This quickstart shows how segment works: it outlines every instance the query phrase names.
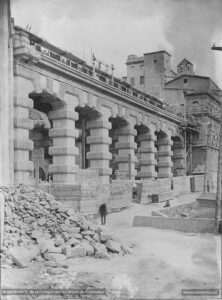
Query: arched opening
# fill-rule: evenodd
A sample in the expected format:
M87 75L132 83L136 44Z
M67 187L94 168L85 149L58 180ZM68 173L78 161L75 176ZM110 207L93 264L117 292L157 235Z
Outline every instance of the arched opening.
M52 157L49 153L49 149L52 145L52 139L49 135L49 131L52 127L52 122L50 121L48 116L49 112L53 110L52 106L46 98L43 99L42 94L32 94L30 97L33 99L33 109L29 109L29 118L34 121L34 128L29 131L29 139L33 141L34 149L30 153L30 160L33 161L34 167L33 178L38 185L39 181L44 182L48 181L50 176L49 171L49 167L52 163Z
M76 164L79 168L80 169L88 169L89 167L89 162L87 158L87 154L90 150L90 146L87 142L87 137L90 136L90 131L91 130L87 129L86 125L88 121L93 120L99 117L99 112L98 112L94 109L88 106L83 107L77 106L75 110L79 115L79 117L75 124L76 129L79 131L79 136L76 140L76 146L79 150L79 154L76 157Z
M45 171L41 166L39 169L39 180L42 181L46 181L47 179L47 177Z

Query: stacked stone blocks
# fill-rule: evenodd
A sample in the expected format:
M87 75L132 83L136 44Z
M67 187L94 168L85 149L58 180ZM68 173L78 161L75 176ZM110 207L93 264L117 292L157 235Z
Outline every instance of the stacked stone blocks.
M173 143L173 142L170 137L171 136L167 136L157 140L158 151L157 155L158 157L158 161L157 165L159 169L158 176L158 178L165 178L172 177L172 165L173 167L172 158L173 152L171 151L171 147Z
M137 163L137 158L135 155L135 149L137 148L137 144L135 143L134 139L138 132L134 129L130 128L130 125L128 125L122 128L121 128L117 131L118 137L118 141L115 145L118 150L118 155L116 159L118 163L118 172L123 173L129 174L129 155L131 155L131 179L135 177L136 176L135 163L136 161Z
M14 160L15 182L17 183L21 182L26 183L30 182L31 173L33 170L33 162L29 160L29 151L33 151L33 142L29 138L29 130L33 129L33 121L29 119L29 109L33 107L33 103L31 99L19 96L14 96Z
M146 178L154 178L157 176L157 172L155 171L155 167L157 163L156 159L155 158L155 154L157 150L155 146L155 142L157 139L156 135L152 132L153 133L146 133L139 135L138 139L140 142L140 147L138 148L138 152L142 155L139 161L141 169L141 170L138 174L138 175L141 179Z
M111 124L108 120L104 120L102 117L97 120L87 121L86 128L90 130L90 135L87 139L87 142L90 146L90 152L87 153L87 158L89 161L89 168L91 169L98 170L99 172L101 183L109 183L109 177L112 173L112 171L109 167L109 161L111 160L112 156L109 150L109 146L111 143L111 139L109 136L109 129L111 129Z
M73 184L76 180L76 173L78 168L75 163L75 156L78 155L79 151L75 146L75 140L78 136L78 132L75 128L75 121L78 120L78 113L70 110L57 110L49 112L49 117L53 122L53 129L51 129L49 134L53 139L53 146L49 148L49 154L53 156L53 164L49 168L49 172L53 173L53 183L57 184L59 183L68 184Z

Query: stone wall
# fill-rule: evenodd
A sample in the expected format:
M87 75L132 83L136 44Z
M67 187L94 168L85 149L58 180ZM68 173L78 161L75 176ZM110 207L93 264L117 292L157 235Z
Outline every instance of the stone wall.
M50 187L50 191L57 201L59 201L77 211L79 211L85 214L97 214L99 207L102 203L106 203L109 211L114 211L129 206L132 200L132 181L114 181L110 184L91 184L87 183L75 185L55 185Z
M161 229L174 230L184 232L194 232L211 233L215 232L215 220L213 219L199 218L185 218L173 217L151 216L137 216L134 218L133 225L135 227L152 227Z
M186 194L190 192L191 191L190 184L190 176L183 176L179 177L175 177L173 178L174 188L174 194L175 196L183 194Z
M159 179L153 180L155 179L149 179L145 181L140 181L142 182L142 186L141 203L143 204L147 204L152 202L151 195L154 194L162 194L167 193L171 191L171 182L173 179L173 188L174 196L176 196L186 194L191 192L190 180L193 177L195 181L195 192L203 191L203 182L204 176L202 175L194 175L192 176L182 176L170 178Z
M195 192L198 192L203 191L204 181L204 175L194 175L190 176L195 178Z
M81 191L81 186L79 185L53 185L50 189L50 193L54 196L56 200L61 202L65 205L69 207L74 209L76 211L80 211L80 207Z
M198 203L196 201L194 202L183 204L173 207L165 208L158 211L168 217L176 216L180 215L180 213L184 212L189 214L190 216L190 212L192 212L197 216ZM152 211L152 216L155 216L155 211Z
M132 181L128 181L113 181L110 185L110 196L108 200L108 206L111 211L116 210L129 206L132 200Z
M149 197L153 194L158 194L167 192L171 190L171 179L167 178L163 178L165 179L157 179L155 180L149 179L145 181L142 181L142 188L141 199L140 203L145 204L151 203L152 201L151 197Z

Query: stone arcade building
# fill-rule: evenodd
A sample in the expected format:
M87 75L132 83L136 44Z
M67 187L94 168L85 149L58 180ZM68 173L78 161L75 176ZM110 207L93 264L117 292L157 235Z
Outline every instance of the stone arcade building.
M173 176L172 170L176 169L177 176L184 176L184 142L180 127L183 123L183 119L175 114L169 112L164 109L161 101L104 72L90 66L80 59L54 46L22 28L16 27L8 20L9 8L1 2L0 16L1 20L0 42L1 52L0 76L1 84L0 111L1 165L0 184L21 183L34 184L37 171L44 181L48 176L52 176L51 192L60 200L64 200L68 204L82 211L91 212L95 211L98 202L109 198L113 207L123 206L131 197L131 189L132 181L136 178L144 181L156 178L169 178Z

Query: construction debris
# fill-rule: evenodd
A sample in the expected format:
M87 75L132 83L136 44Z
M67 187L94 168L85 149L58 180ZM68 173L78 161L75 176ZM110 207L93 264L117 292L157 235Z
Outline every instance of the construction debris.
M68 266L67 259L72 258L88 256L92 256L99 258L109 259L113 252L123 255L132 253L127 246L120 245L113 236L99 228L95 224L91 223L82 215L54 200L53 196L49 194L31 187L23 185L10 187L0 187L0 193L5 194L5 214L4 239L1 251L3 263L15 264L20 268L24 268L28 266L31 261L43 261L48 268L48 274L59 274L65 271Z

